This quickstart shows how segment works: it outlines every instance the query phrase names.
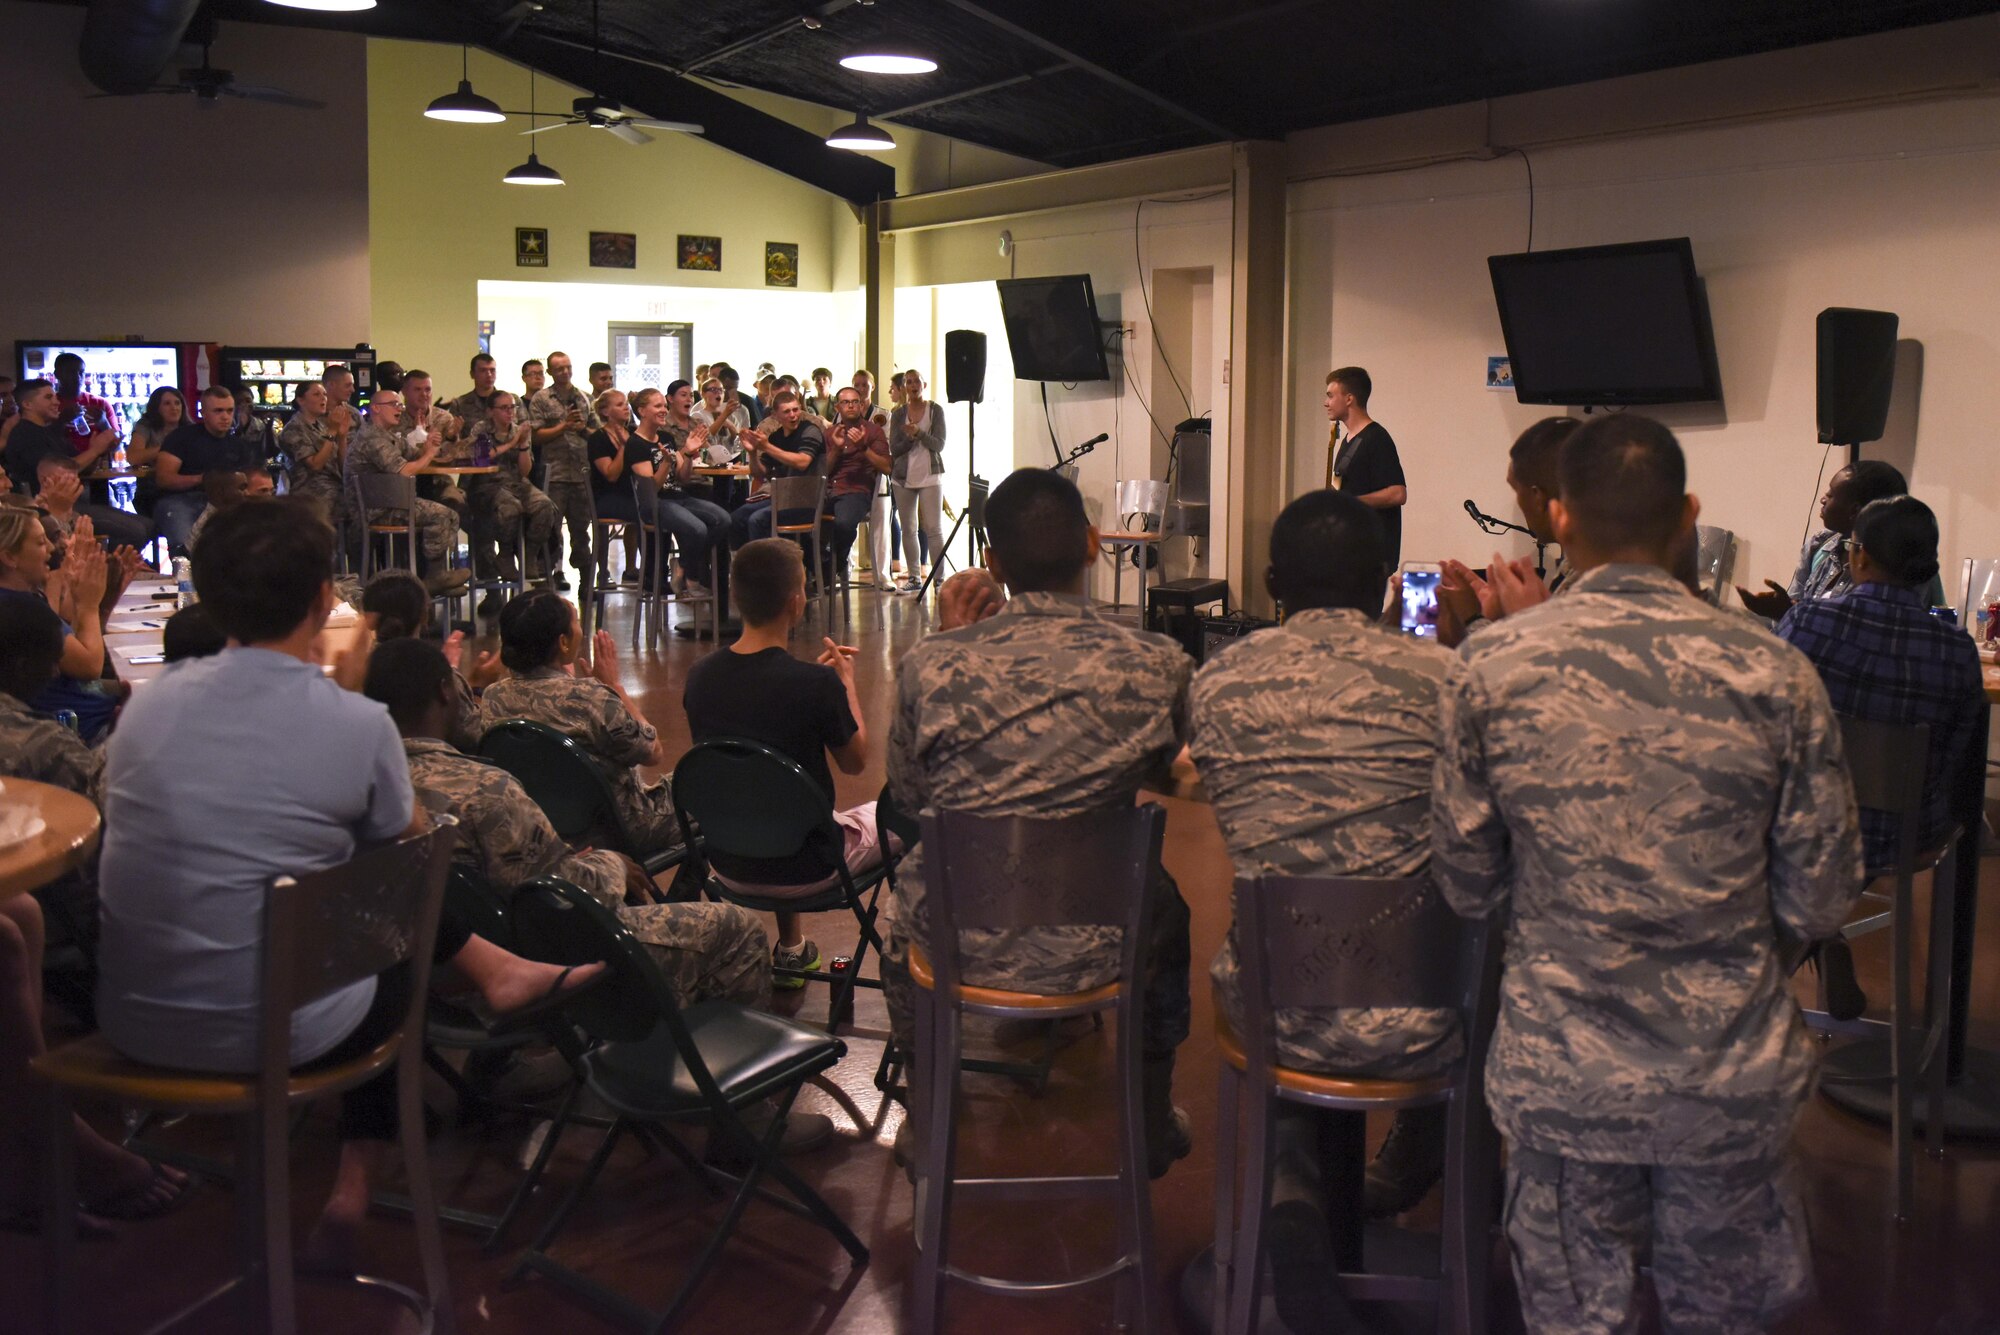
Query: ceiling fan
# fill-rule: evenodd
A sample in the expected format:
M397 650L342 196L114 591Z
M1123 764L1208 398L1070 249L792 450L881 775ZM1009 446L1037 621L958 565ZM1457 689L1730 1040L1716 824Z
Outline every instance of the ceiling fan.
M238 84L232 71L211 67L209 41L200 42L201 59L199 66L179 69L176 82L158 84L134 93L96 93L87 95L92 99L118 97L183 94L192 94L199 108L213 108L225 97L263 102L309 110L324 109L325 103L272 87Z
M705 130L700 123L645 118L626 111L614 100L593 94L573 99L571 115L556 118L553 124L535 127L520 133L531 135L576 125L608 131L625 142L637 145L652 142L653 137L643 132L648 129L699 135ZM595 69L602 70L601 35L597 0L592 0L592 62ZM530 115L522 112L509 112L510 115Z

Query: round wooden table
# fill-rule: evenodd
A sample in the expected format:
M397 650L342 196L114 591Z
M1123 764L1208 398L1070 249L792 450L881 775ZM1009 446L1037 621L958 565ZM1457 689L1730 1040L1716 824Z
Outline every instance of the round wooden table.
M98 846L102 822L96 806L86 798L51 785L10 777L0 782L0 806L29 808L43 819L46 828L26 840L0 848L0 899L36 890L83 863Z
M150 464L119 469L100 465L84 475L87 480L96 481L125 480L138 480L152 476L154 469Z
M699 465L692 468L692 473L701 476L719 478L739 478L749 476L751 469L746 465L731 465L725 466Z
M496 465L479 466L468 464L433 464L418 470L417 475L428 476L484 475L497 474L501 469Z

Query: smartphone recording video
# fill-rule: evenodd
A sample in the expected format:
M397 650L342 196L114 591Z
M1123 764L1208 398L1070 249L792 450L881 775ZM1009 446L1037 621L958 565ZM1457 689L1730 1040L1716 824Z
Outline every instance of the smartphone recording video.
M1433 639L1438 636L1438 588L1442 570L1435 564L1407 562L1401 568L1401 629L1406 633Z

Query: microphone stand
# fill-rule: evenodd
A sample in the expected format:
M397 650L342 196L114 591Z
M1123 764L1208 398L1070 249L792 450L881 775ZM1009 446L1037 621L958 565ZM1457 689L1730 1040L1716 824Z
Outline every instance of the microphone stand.
M1057 465L1052 466L1058 470L1071 464L1077 460L1093 451L1097 442L1093 440L1079 445L1070 450L1066 455L1059 453Z
M1536 549L1536 567L1538 576L1546 581L1546 552L1547 542L1527 527L1482 512L1473 500L1467 499L1464 503L1465 510L1483 532L1497 536L1511 531L1528 536L1534 541Z

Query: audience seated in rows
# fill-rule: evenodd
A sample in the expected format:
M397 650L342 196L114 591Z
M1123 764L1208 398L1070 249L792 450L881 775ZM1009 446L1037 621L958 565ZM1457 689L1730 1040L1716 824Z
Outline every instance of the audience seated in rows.
M506 719L522 718L540 723L574 739L602 767L611 785L621 818L643 857L669 849L681 841L667 783L646 784L634 767L663 765L665 756L657 731L620 684L615 639L602 629L590 640L588 664L578 666L586 641L575 607L551 590L535 590L508 602L500 617L501 658L510 675L486 688L481 700L484 729Z
M1142 785L1163 776L1184 745L1190 660L1177 643L1161 635L1131 629L1101 617L1085 595L1085 580L1097 559L1098 539L1076 487L1056 472L1026 468L996 487L988 506L988 563L1008 598L981 572L964 572L944 590L940 631L921 640L900 662L887 758L889 794L902 812L945 806L983 816L1062 816L1130 805ZM1178 888L1161 867L1149 927L1142 1036L1144 1125L1150 1168L1157 1177L1192 1147L1187 1115L1170 1102L1174 1054L1189 1028L1189 914ZM1117 929L1054 927L1010 932L968 931L962 940L963 977L969 984L1046 993L1078 992L1110 982L1119 965ZM910 945L925 939L923 849L918 846L900 871L885 983L896 1040L908 1051L914 1024L906 965Z
M455 816L460 824L453 859L479 874L493 889L505 893L540 875L568 880L617 913L630 931L647 946L683 1006L714 997L760 1007L770 999L764 932L754 914L735 906L707 903L651 903L647 873L626 856L603 848L571 852L518 781L508 771L461 753L444 736L456 704L452 669L435 643L407 638L379 643L372 653L363 691L388 709L399 731L417 796L433 812Z
M38 468L44 459L54 458L87 472L101 454L97 444L105 438L116 439L106 428L87 438L90 443L81 454L60 423L66 420L56 386L39 378L21 382L13 393L19 414L11 419L0 458L16 492L31 494L38 490ZM108 506L76 501L76 509L117 545L141 548L153 537L153 526L141 517Z
M233 431L237 404L231 390L221 385L211 385L199 395L200 421L185 422L163 441L156 462L154 484L159 493L155 502L155 515L159 530L175 556L186 554L195 524L208 504L204 491L206 473L213 471L263 473L266 460L257 442Z
M1810 663L1756 625L1695 600L1667 571L1698 514L1678 442L1659 423L1624 413L1591 421L1565 443L1550 521L1576 572L1559 597L1471 635L1445 685L1432 813L1433 871L1452 906L1468 916L1507 915L1506 964L1485 1081L1491 1109L1509 1145L1506 1226L1528 1330L1631 1330L1638 1308L1637 1274L1648 1255L1665 1330L1763 1329L1811 1291L1811 1263L1791 1139L1817 1057L1779 963L1776 926L1811 940L1841 923L1861 888L1861 842L1836 719Z
M242 506L217 518L193 559L196 590L234 646L214 656L174 665L136 698L110 744L107 757L98 1017L105 1037L130 1058L158 1065L222 1073L255 1069L260 905L274 878L338 866L365 844L421 832L429 823L413 792L400 738L383 707L357 694L371 638L364 631L330 678L313 657L313 645L337 599L330 578L335 536L310 504L289 498ZM392 1072L342 1096L340 1172L306 1252L321 1263L352 1269L371 1173L396 1125ZM310 1002L293 1015L292 1056L299 1067L338 1062L366 1052L392 1032L406 1009L407 970L399 969ZM499 1014L519 1010L601 973L601 964L569 972L522 959L462 931L440 930L437 958L451 960Z
M854 684L852 650L826 637L817 665L797 661L789 649L790 636L806 615L806 577L798 546L783 539L752 541L735 554L732 565L744 633L731 647L703 658L688 674L683 701L694 742L731 737L763 743L798 763L832 803L836 800L828 756L848 775L859 775L867 765L869 740ZM845 840L841 850L811 848L789 859L749 860L715 852L709 856L716 878L739 891L773 898L810 897L839 884L833 858L842 858L850 872L860 873L881 863L875 802L834 812ZM780 912L772 962L779 967L809 970L820 966L819 946L802 935L798 914ZM789 989L803 987L803 979L787 978L774 985ZM901 850L892 838L891 854Z
M1907 483L1902 473L1884 460L1866 459L1844 466L1833 475L1820 501L1819 517L1824 527L1810 536L1802 548L1795 574L1787 587L1767 579L1765 592L1757 593L1738 587L1738 593L1743 605L1755 615L1776 622L1794 605L1841 593L1851 586L1848 540L1860 511L1871 502L1907 494ZM1927 606L1942 602L1941 586Z
M352 476L416 476L434 462L444 442L427 433L416 443L399 431L405 409L401 392L384 388L377 393L368 406L367 420L348 454L347 465ZM458 513L439 501L417 496L410 512L396 506L370 510L365 517L368 524L413 525L418 554L413 556L426 571L425 586L438 592L461 587L469 580L469 572L450 569L450 561L456 550L460 528Z

